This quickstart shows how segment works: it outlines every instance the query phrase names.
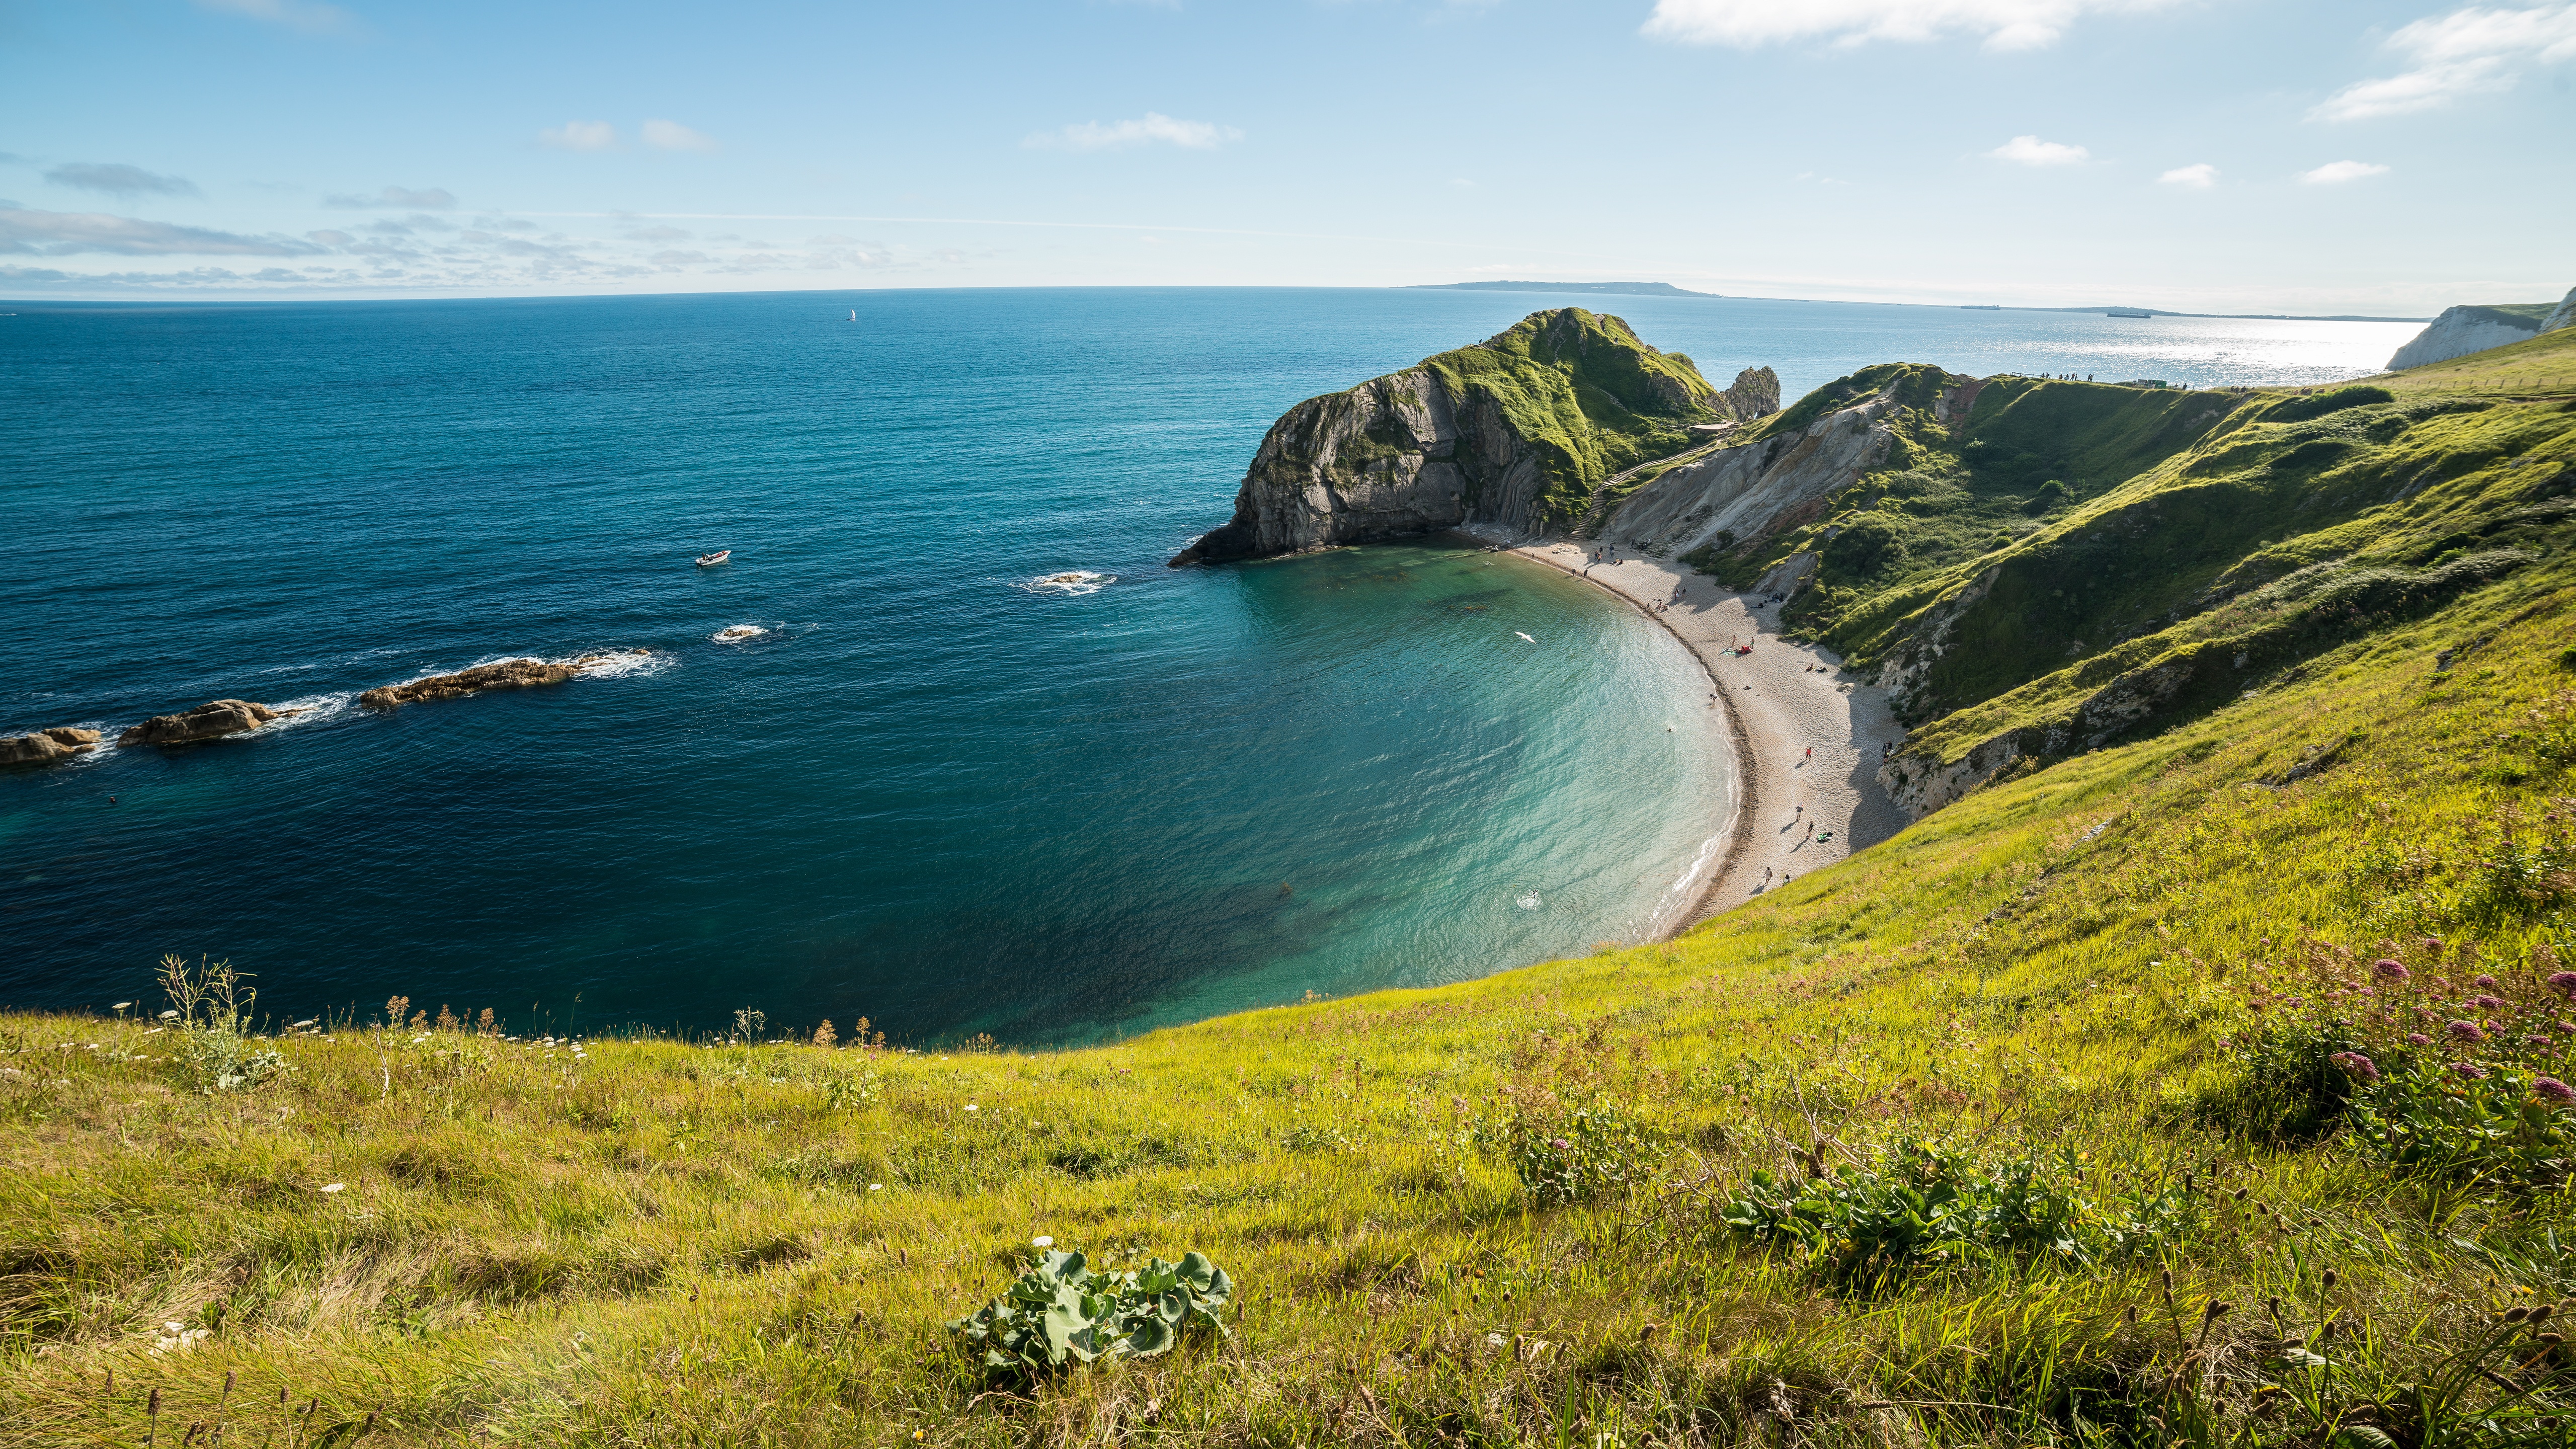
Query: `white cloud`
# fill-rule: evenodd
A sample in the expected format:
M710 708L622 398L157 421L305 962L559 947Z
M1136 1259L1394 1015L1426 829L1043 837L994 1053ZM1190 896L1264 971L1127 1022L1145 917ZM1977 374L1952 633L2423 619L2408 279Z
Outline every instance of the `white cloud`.
M2298 178L2303 184L2318 185L2340 184L2388 173L2390 168L2384 165L2350 160L2331 162L2300 174Z
M333 5L299 0L194 0L200 8L244 16L308 33L333 33L351 29L351 16Z
M1069 124L1056 131L1036 133L1026 138L1024 144L1033 148L1094 151L1150 144L1169 144L1190 149L1212 149L1243 138L1238 129L1207 122L1177 119L1149 111L1143 117L1109 123L1090 122Z
M2085 147L2045 141L2035 135L2021 135L1986 154L1995 158L2035 167L2070 165L2084 161L2089 154Z
M374 196L339 194L325 195L323 204L330 207L348 209L390 208L443 210L454 208L457 198L443 188L412 189L388 185Z
M641 124L641 136L646 143L659 149L705 153L713 153L720 148L713 138L684 125L664 119L648 119Z
M2207 189L2215 185L2219 169L2209 163L2197 163L2164 171L2157 180L2162 183L2200 189Z
M617 132L611 124L603 121L576 121L567 121L564 126L543 131L539 138L542 145L557 149L586 152L614 149L618 143Z
M2353 82L2310 110L2310 120L2346 122L2419 112L2447 106L2461 97L2510 89L2517 82L2517 65L2552 64L2576 58L2576 3L2556 3L2521 9L2487 9L2474 6L2407 24L2388 37L2386 48L2411 57L2416 68L2392 76Z
M88 253L142 256L226 255L235 256L302 256L318 252L318 246L289 238L250 236L105 214L40 211L0 202L0 254L63 256Z
M1750 48L1770 43L1825 38L1847 47L1873 41L1926 42L1954 32L1980 36L1987 48L2006 51L2045 48L2086 13L2138 12L2159 8L2175 0L1658 0L1642 32L1653 38Z
M130 197L147 194L189 196L200 195L197 186L183 178L150 173L132 165L117 163L67 163L50 168L44 174L46 179L58 185L97 191L121 197Z

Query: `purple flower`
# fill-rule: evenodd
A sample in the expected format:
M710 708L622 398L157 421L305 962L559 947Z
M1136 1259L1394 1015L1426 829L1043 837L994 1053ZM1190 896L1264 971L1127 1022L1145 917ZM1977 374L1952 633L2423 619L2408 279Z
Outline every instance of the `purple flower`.
M1571 1150L1572 1143L1562 1137L1551 1139L1551 1145L1561 1151Z
M2470 1080L2484 1080L2488 1074L2485 1068L2472 1063L2460 1062L2451 1064L2451 1070L2463 1078Z
M2374 963L2373 970L2378 977L2386 981L2399 982L2409 979L2411 973L2403 964L2392 958L2381 958Z
M2474 978L2473 984L2479 987L2492 990L2498 987L2499 983L2494 976L2487 974L2480 974Z
M2420 1032L2407 1034L2406 1040L2410 1045L2423 1046L2431 1043L2431 1038L2425 1034Z
M2552 1039L2544 1033L2527 1034L2520 1039L2523 1045L2536 1047L2545 1047L2552 1044Z
M2472 998L2468 1004L2473 1007L2482 1010L2491 1010L2500 1008L2505 1005L2504 1001L2500 998L2490 995L2482 994Z
M2557 1105L2576 1103L2576 1089L2556 1078L2542 1075L2534 1080L2532 1087L2535 1096Z
M2329 1059L2358 1081L2365 1083L2378 1082L2381 1078L2380 1071L2369 1057L2361 1053L2348 1051L2335 1054Z
M2453 1020L2446 1026L2446 1033L2453 1039L2468 1042L2484 1041L2486 1035L2483 1029L2475 1023L2467 1020Z
M2553 974L2547 978L2547 984L2569 999L2576 999L2576 971L2560 971Z

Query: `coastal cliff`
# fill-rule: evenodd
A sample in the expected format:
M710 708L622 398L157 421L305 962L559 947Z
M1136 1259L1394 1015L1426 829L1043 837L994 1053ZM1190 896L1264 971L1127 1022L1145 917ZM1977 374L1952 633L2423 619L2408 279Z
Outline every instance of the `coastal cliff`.
M2445 310L2389 359L2389 370L2403 370L2524 341L2538 335L2552 315L2552 303L2454 306ZM2555 304L2562 315L2567 303Z
M1835 382L1713 452L1667 470L1626 497L1596 532L1638 554L1685 562L1758 600L1780 595L1779 630L1832 651L1851 680L1880 686L1910 735L1877 772L1890 798L1918 817L1992 781L2178 725L2303 676L2328 658L2513 580L2576 542L2576 428L2559 402L2475 395L2445 366L2329 390L2254 394L2006 377L1971 379L1920 365L1886 364ZM2576 346L2576 330L2562 328L2516 349L2539 377Z
M1752 421L1778 409L1778 382L1768 368L1746 370L1723 392L1709 384L1689 358L1649 347L1618 317L1567 308L1537 312L1495 337L1292 408L1268 431L1240 487L1233 517L1170 561L1173 567L1245 559L1425 532L1478 521L1533 533L1562 528L1585 516L1604 482L1639 464L1682 452L1703 441L1688 430L1694 425Z

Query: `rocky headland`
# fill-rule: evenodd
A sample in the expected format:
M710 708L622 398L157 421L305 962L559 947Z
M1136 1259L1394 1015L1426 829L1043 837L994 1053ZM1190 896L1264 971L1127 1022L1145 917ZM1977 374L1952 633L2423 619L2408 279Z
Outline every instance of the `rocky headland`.
M369 690L359 696L358 703L369 708L392 709L404 704L461 698L485 691L538 687L560 684L622 656L588 655L561 663L532 658L512 659ZM636 649L636 655L650 652Z
M1174 567L1254 558L1486 523L1535 534L1568 527L1589 514L1603 485L1637 465L1681 453L1704 442L1692 426L1757 419L1778 408L1778 381L1768 368L1744 371L1725 391L1711 386L1688 357L1648 347L1620 318L1567 308L1536 312L1500 335L1292 408L1268 431L1241 485L1233 517L1170 561Z
M299 712L237 699L213 700L188 712L152 717L124 731L118 738L119 745L182 745L246 732Z

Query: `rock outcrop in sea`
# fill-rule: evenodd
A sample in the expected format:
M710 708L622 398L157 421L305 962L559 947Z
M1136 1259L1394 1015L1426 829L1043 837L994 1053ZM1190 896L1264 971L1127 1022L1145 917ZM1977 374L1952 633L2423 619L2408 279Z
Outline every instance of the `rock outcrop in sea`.
M2508 306L2468 305L2450 307L2393 355L2387 365L2390 370L2402 370L2528 340L2544 331L2567 325L2569 302L2562 301L2553 309L2549 302ZM2570 291L2570 301L2576 301L2576 291Z
M69 760L79 753L94 749L103 737L99 731L73 727L54 727L19 736L0 738L0 766L50 764Z
M214 700L187 712L153 717L124 731L117 742L121 745L168 745L188 744L252 730L296 712L238 699Z
M389 710L410 703L460 698L484 691L526 688L560 684L622 656L590 655L562 663L530 658L512 659L369 690L359 696L359 705ZM650 653L639 649L634 654Z
M1638 464L1684 452L1699 442L1692 425L1757 419L1778 410L1778 381L1768 368L1747 369L1723 392L1708 383L1688 357L1647 346L1621 318L1565 308L1538 312L1493 338L1292 408L1268 431L1241 485L1233 517L1170 561L1176 566L1253 558L1486 522L1533 533L1570 526L1591 512L1602 484Z

